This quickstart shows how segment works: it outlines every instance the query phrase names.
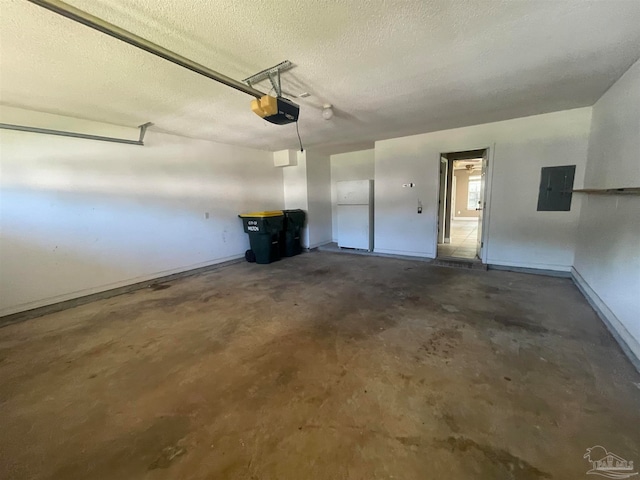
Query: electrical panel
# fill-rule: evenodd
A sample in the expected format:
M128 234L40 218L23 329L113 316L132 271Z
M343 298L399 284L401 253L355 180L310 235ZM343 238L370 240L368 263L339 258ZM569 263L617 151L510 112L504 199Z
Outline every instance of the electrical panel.
M576 165L566 165L568 166L546 167L542 167L540 182L537 211L571 211L571 206L572 194Z

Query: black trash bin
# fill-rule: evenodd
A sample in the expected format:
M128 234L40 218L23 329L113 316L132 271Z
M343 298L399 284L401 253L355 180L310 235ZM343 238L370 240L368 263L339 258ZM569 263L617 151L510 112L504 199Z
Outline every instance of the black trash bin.
M285 218L281 241L281 252L283 256L289 257L297 255L302 252L301 238L301 230L304 225L306 215L304 211L299 209L294 209L290 210L283 210L284 216Z
M249 236L251 249L255 256L256 263L261 264L267 264L281 259L280 244L280 236L283 228L284 216L282 211L267 211L265 212L256 212L239 215L243 222L244 230Z

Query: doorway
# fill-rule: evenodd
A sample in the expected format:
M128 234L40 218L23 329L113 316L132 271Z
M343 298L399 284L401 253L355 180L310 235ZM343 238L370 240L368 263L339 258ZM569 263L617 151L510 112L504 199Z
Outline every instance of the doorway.
M487 168L488 153L487 149L476 150L441 154L440 167L437 257L480 262L482 258L483 240L483 212L485 205L486 172Z

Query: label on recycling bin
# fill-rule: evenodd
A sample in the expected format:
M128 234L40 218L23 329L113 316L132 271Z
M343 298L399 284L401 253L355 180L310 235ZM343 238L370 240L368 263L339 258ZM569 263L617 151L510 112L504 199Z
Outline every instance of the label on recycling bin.
M255 232L259 232L259 227L257 226L258 222L254 220L250 220L248 221L247 222L247 230Z

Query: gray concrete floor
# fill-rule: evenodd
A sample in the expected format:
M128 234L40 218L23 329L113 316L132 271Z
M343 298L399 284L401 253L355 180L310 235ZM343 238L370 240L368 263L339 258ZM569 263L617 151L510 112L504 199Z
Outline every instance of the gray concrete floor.
M269 265L239 264L166 284L166 289L148 289L92 303L0 329L0 479L258 479L262 480L397 479L586 479L585 448L598 445L640 465L640 377L570 280L497 271L474 271L430 266L423 262L314 252Z

